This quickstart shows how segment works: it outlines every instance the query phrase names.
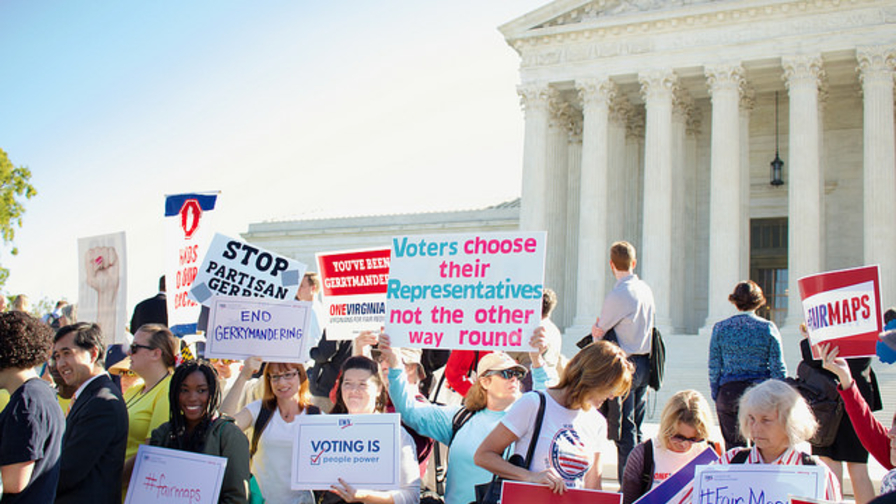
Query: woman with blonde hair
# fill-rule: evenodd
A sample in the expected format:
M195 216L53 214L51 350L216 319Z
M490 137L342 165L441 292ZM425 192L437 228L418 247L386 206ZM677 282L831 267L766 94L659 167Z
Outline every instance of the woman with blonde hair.
M605 400L628 393L631 386L634 367L617 345L604 341L597 341L586 346L570 361L557 385L548 389L545 393L535 392L527 393L514 404L491 433L483 441L475 453L475 463L502 478L545 485L556 493L562 493L567 488L601 489L601 455L607 435L606 421L597 410ZM514 455L525 458L528 467L517 466L504 459L502 453L514 443Z
M817 458L796 449L797 444L808 440L813 436L818 426L812 411L804 399L793 387L779 380L768 380L747 390L740 400L738 422L741 435L753 445L747 448L737 447L730 450L722 457L720 463L727 464L817 465L825 470L825 500L841 501L841 492L839 482L829 468Z
M704 396L695 390L685 390L677 393L670 398L663 410L657 438L644 441L633 449L627 461L622 482L623 504L630 504L677 472L709 446L709 438L712 425L712 417L710 408Z
M236 425L244 431L252 427L253 435L250 441L250 453L253 472L262 495L267 502L290 504L311 504L315 501L312 492L305 490L292 490L290 484L290 464L282 462L291 460L293 441L298 438L298 416L304 414L319 414L320 410L311 403L308 378L302 363L267 363L263 373L263 398L253 402L234 415ZM248 376L260 367L261 361L257 356L248 359L220 409L223 413L232 415Z

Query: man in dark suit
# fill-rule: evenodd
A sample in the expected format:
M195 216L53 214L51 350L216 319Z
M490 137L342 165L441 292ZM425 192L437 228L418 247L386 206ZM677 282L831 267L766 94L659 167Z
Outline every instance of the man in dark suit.
M156 323L168 326L166 288L165 275L159 278L159 292L156 296L143 300L135 306L130 323L129 329L131 334L135 334L142 325L150 323Z
M55 336L53 355L59 373L66 385L77 387L66 421L66 429L63 439L60 476L56 497L56 504L78 503L121 504L122 474L128 430L128 417L126 405L119 390L104 370L103 361L105 350L99 325L87 323L78 323L61 328Z

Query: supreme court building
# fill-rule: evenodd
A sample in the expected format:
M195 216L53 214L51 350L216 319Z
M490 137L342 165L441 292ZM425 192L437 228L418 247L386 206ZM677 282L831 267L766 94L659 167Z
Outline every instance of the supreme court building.
M559 292L566 308L561 321L573 333L586 334L613 282L608 265L608 243L625 238L639 249L637 273L652 286L657 304L657 326L671 333L703 332L736 311L726 298L740 279L753 278L763 287L770 305L764 314L792 331L802 318L796 279L818 272L870 264L881 265L883 306L896 304L896 162L893 97L896 56L896 0L557 0L498 28L520 57L520 96L525 116L525 138L520 227L548 231L546 284ZM776 158L776 145L783 164L782 176L776 181L769 164Z
M881 265L883 306L896 305L896 132L894 128L894 68L896 64L896 0L557 0L498 28L520 59L520 96L526 123L521 201L473 211L381 217L360 217L251 224L243 238L313 265L313 252L388 245L393 234L521 229L549 231L545 284L558 292L561 301L553 320L568 334L586 335L614 281L608 268L608 244L621 238L634 243L639 253L637 273L652 286L657 302L657 325L667 334L693 334L736 312L726 298L739 280L752 278L764 288L770 306L762 313L790 332L803 320L796 279L817 272L871 264ZM784 167L777 181L770 167L777 150Z

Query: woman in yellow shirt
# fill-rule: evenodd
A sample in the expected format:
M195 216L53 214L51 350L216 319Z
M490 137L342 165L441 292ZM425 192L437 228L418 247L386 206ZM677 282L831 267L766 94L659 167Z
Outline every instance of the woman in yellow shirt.
M126 450L123 484L127 487L138 448L141 444L147 444L153 430L169 420L169 399L168 392L172 369L175 367L178 350L178 341L166 326L159 324L145 324L138 329L128 352L131 370L142 378L143 384L130 387L124 394L129 418L128 440Z

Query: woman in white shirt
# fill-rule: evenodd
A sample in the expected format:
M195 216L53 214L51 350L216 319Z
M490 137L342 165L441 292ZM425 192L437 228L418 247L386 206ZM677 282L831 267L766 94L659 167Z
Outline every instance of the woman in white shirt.
M327 504L342 502L361 502L367 504L418 504L420 497L420 481L414 441L408 432L401 427L399 472L399 488L383 491L355 488L351 483L351 476L347 475L332 484L327 494L322 495L320 502ZM330 414L363 414L384 413L388 396L376 362L365 356L355 356L345 360L337 386L337 399Z
M599 340L582 349L569 363L562 374L559 384L546 391L542 426L537 439L532 439L537 421L540 399L537 392L526 393L514 404L495 428L485 439L475 453L476 464L503 478L546 485L559 494L567 488L601 489L601 473L600 456L607 433L606 422L597 410L606 399L627 393L630 387L634 368L618 345ZM514 453L525 457L532 442L536 443L528 468L518 467L505 460L502 455L509 445L515 443Z
M234 415L236 425L244 431L253 426L253 436L250 442L250 453L252 457L252 473L255 477L262 495L267 502L290 504L314 504L313 492L306 490L291 490L290 485L290 475L293 444L298 435L299 422L295 420L299 415L320 413L319 409L311 404L308 379L304 368L301 364L289 363L267 363L263 375L263 399L251 403ZM224 413L231 414L241 395L247 379L260 365L260 358L254 357L246 361L243 371L234 383L221 409Z

